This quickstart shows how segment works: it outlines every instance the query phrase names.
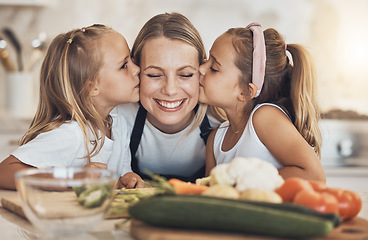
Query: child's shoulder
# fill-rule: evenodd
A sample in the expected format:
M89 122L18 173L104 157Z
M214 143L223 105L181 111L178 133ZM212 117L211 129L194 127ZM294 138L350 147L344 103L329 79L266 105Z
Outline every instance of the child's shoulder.
M252 110L253 115L269 116L269 114L273 115L276 114L276 115L280 114L280 113L285 115L286 114L284 110L279 106L275 104L269 103L262 103L264 104L259 104Z
M83 139L83 132L79 124L75 121L67 121L56 128L47 132L42 133L41 132L40 137L46 137L51 138L49 137L54 137L58 139L68 139L72 142L76 140Z
M73 132L75 131L80 132L82 131L80 126L77 121L69 121L65 122L57 128L56 127L55 131L71 131L69 132L73 131Z
M286 112L279 106L275 104L268 103L266 104L260 104L255 107L252 113L252 116L253 122L262 122L266 124L274 123L276 120L280 119L284 119L288 121L290 121L290 120Z

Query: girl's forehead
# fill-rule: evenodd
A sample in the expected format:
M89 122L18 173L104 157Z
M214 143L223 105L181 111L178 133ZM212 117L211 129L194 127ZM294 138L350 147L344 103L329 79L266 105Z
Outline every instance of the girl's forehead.
M232 36L229 34L222 34L224 35L220 35L214 42L211 48L210 53L213 54L223 54L227 52L228 53L233 53L234 49L232 42Z
M230 44L232 41L232 37L233 39L232 35L225 33L221 35L215 40L215 41L213 45L213 46L215 45L219 46L226 45Z

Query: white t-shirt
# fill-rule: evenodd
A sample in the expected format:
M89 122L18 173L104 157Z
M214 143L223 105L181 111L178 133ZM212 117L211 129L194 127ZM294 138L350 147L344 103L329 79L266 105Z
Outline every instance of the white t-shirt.
M153 173L183 176L189 176L193 174L205 164L205 145L203 140L200 136L200 129L198 127L188 135L186 135L191 128L194 122L180 132L173 134L169 134L162 132L155 127L147 120L146 120L140 144L139 144L136 155L138 162L139 169L143 172L146 169ZM119 115L123 115L127 120L129 127L133 127L137 113L139 108L139 104L136 103L132 104L126 104L120 105L114 109ZM208 116L211 127L216 127L220 124L215 118Z
M59 127L50 131L42 133L29 142L21 146L11 154L24 163L38 168L45 167L84 167L89 161L85 158L86 152L85 142L82 130L76 121L71 121L63 124ZM113 120L112 129L112 134L111 139L105 137L104 144L99 153L95 156L91 158L91 162L100 162L108 165L108 169L115 171L121 176L128 172L131 172L131 165L130 167L131 157L129 147L130 131L124 118L112 115ZM94 147L90 142L90 150Z
M256 157L263 160L267 161L274 165L278 169L282 167L282 164L279 163L268 150L264 144L260 140L255 132L252 120L255 111L262 106L267 105L276 107L279 109L287 116L284 110L277 105L268 103L256 105L251 114L247 124L239 140L232 149L226 151L222 151L222 147L224 138L229 126L229 122L227 121L221 124L216 133L214 140L214 155L216 160L216 164L226 163L230 162L233 158L238 157Z

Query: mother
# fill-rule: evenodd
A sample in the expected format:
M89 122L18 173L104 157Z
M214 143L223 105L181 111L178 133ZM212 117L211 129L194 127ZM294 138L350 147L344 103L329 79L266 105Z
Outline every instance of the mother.
M207 105L198 105L199 89L199 66L206 58L205 48L198 31L186 17L178 13L166 13L154 16L143 26L136 39L132 48L132 57L141 68L140 79L140 104L127 104L116 107L117 113L125 116L133 129L130 146L132 158L132 170L143 178L148 177L144 174L145 170L162 175L168 178L175 177L187 181L193 181L197 178L204 176L205 166L205 143L212 128L217 127L222 117L215 111L211 111L213 117L206 115ZM127 187L135 187L135 182L126 183Z

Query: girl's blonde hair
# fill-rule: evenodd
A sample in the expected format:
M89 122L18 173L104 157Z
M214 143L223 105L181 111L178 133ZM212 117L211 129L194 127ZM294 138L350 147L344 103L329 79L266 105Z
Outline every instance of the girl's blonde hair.
M94 106L89 95L89 88L98 82L98 74L102 64L102 53L99 51L101 42L100 39L106 34L114 31L109 27L97 24L85 28L77 29L68 32L64 34L60 34L54 38L49 47L42 65L40 75L40 90L39 101L36 113L31 123L30 127L20 141L22 145L30 141L40 134L54 129L66 122L75 121L79 124L84 134L85 144L87 150L86 157L89 160L99 152L104 142L104 138L106 135L106 126L111 125L111 116L107 119L103 119ZM93 150L88 146L91 142L93 145ZM97 144L99 139L101 139L101 144Z
M163 37L173 40L180 40L194 47L198 53L198 60L200 65L207 58L205 48L203 42L199 33L192 23L184 16L182 14L173 12L175 13L169 13L159 14L153 17L143 26L135 40L131 52L131 56L135 61L137 65L140 65L141 56L141 52L146 42L152 39ZM194 124L190 131L190 132L200 125L207 110L207 105L200 103L195 118ZM218 120L223 120L222 116L216 113L220 111L210 107L210 110Z
M291 44L285 45L285 42L281 35L274 29L271 28L264 31L264 35L266 47L266 67L263 87L259 96L251 100L245 113L247 117L257 104L266 103L273 103L278 105L284 109L288 114L296 128L306 141L312 146L319 157L321 156L321 146L322 138L318 123L320 115L317 98L316 89L316 79L314 66L311 56L305 48L297 44ZM235 65L241 70L240 82L245 88L251 81L252 75L253 34L248 28L231 28L226 33L232 35L233 39L232 41L237 55L235 59ZM292 64L289 59L285 51L289 51L292 58Z

